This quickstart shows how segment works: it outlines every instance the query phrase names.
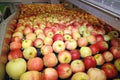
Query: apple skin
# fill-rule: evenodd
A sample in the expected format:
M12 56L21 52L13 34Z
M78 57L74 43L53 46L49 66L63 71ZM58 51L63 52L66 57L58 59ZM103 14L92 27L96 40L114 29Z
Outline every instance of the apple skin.
M65 50L66 51L62 51L58 53L58 59L60 63L70 63L72 59L71 55L69 51Z
M41 32L41 34L40 32L37 36L37 38L41 38L43 41L45 37L45 34Z
M37 71L28 71L24 73L23 73L20 78L20 80L42 80L42 73Z
M99 41L104 41L104 36L101 34L97 34L95 35L97 43Z
M58 53L65 50L65 43L63 41L59 40L58 40L54 42L52 46L53 47L53 51L57 53Z
M112 46L110 49L110 53L111 51L115 59L120 58L120 47Z
M44 55L48 54L53 52L53 49L51 45L43 45L41 48L41 54Z
M14 42L16 41L10 43L10 50L22 49L20 48L22 48L22 44L19 42Z
M16 37L12 37L11 41L14 42L14 41L17 42L22 42L22 39L18 36L14 36Z
M88 45L88 41L87 41L86 37L80 37L77 41L78 46L80 47L87 46Z
M33 70L37 71L41 71L43 69L44 65L42 58L38 57L33 58L29 59L27 63L27 67L29 71Z
M73 74L71 78L71 80L80 80L78 79L83 80L89 80L89 76L84 72L78 72L74 74Z
M65 41L65 45L66 49L71 50L73 50L77 48L77 44L76 40L72 39Z
M101 50L99 51L106 51L109 47L107 42L105 41L99 41L95 44L99 46L97 47Z
M103 56L106 62L111 62L114 58L111 52L110 51L106 51L102 53Z
M104 64L105 62L105 60L102 54L96 54L95 56L94 54L95 61L96 59L96 64L99 66Z
M71 50L70 52L72 59L73 60L80 59L80 51L77 49L73 49L75 50Z
M24 35L27 35L29 33L33 33L33 31L31 27L25 27L23 31Z
M22 48L24 49L28 47L33 46L33 41L28 39L26 39L22 41Z
M95 44L97 41L95 36L93 35L91 35L87 37L87 40L89 44Z
M14 32L12 36L13 37L17 36L21 39L23 39L23 32L19 31L15 32Z
M44 55L43 59L44 63L44 65L47 67L53 67L57 65L58 61L57 57L56 57L55 53L51 53Z
M73 39L71 38L73 37L69 34L65 34L63 35L64 37L65 42L67 40Z
M92 68L96 67L97 64L95 58L92 56L88 56L84 58L83 61L86 69Z
M119 58L115 60L114 63L115 66L118 71L120 72L120 58Z
M91 51L90 47L81 47L80 50L81 57L84 58L88 56L91 56L92 55L92 51Z
M34 33L29 33L24 37L27 39L29 39L33 41L36 39L36 34Z
M117 76L118 74L116 67L111 63L105 63L104 66L103 64L101 69L105 72L105 73L108 79L109 78L113 78Z
M74 40L77 40L82 36L78 33L80 32L72 32L72 34L71 35Z
M70 65L73 73L82 72L86 71L85 70L85 66L82 60L76 59L78 60L73 60Z
M18 58L22 58L23 56L23 54L21 50L17 49L15 50L11 50L8 55L8 60L12 60Z
M97 54L100 50L97 44L92 44L89 46L91 50L93 55Z
M57 66L57 70L59 78L64 79L65 79L69 78L72 74L72 70L70 66L70 64L66 63L62 63Z
M98 68L91 68L89 69L88 69L87 73L89 77L89 80L107 80L107 78L104 71Z
M24 58L28 60L29 59L33 58L37 56L37 51L35 47L28 47L23 50L23 54Z
M55 34L53 37L53 41L59 40L64 41L64 36L61 34Z
M110 45L113 46L120 46L119 43L120 45L120 39L118 38L112 38L110 42Z
M22 58L16 58L18 59L14 59L10 61L6 64L6 71L10 78L15 79L19 79L22 74L26 71L26 66L27 68L26 61Z
M58 74L56 69L52 68L45 68L43 72L43 79L41 80L58 80Z
M36 38L33 43L36 48L41 48L42 47L44 43L42 39L40 38Z
M53 39L50 37L45 37L44 40L43 40L45 45L52 45L53 43Z

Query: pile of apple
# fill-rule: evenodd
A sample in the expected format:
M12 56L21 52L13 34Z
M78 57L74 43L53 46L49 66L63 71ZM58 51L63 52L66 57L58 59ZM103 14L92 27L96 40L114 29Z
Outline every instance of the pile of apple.
M60 3L59 5L58 3L59 7L55 4L49 5L45 4L45 5L41 4L41 5L30 4L28 5L21 5L21 13L12 36L10 44L10 50L8 54L8 62L6 65L6 72L11 79L18 80L106 80L118 78L120 79L120 35L119 31L116 30L110 26L98 20L98 19L91 15L87 13L82 13L72 10L68 10L64 8L60 8ZM31 10L34 11L35 14L32 14Z

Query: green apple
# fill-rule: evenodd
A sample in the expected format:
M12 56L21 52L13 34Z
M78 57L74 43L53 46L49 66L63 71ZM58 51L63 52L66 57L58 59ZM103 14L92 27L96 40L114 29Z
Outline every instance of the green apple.
M10 78L15 79L19 79L21 75L25 72L27 67L26 62L23 58L16 58L18 59L14 59L10 61L6 64L6 71Z
M0 63L0 80L3 80L5 76L5 64L4 63Z
M85 47L81 47L80 51L82 59L83 58L89 56L93 55L92 54L92 52L90 48L86 46Z
M117 70L120 72L120 58L119 58L115 60L114 64Z

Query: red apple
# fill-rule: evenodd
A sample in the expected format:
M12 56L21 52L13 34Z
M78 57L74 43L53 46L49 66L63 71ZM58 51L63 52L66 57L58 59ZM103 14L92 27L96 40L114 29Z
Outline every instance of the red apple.
M33 58L29 59L27 63L27 67L29 71L35 70L36 71L41 71L42 70L44 65L43 62L42 58L38 57Z
M104 41L104 36L101 34L97 34L95 35L97 43L99 41Z
M70 52L72 59L73 60L80 59L80 51L77 49L73 49L75 50L71 50Z
M62 51L58 53L58 59L60 63L70 63L72 59L70 52L65 50L66 51Z
M78 46L81 47L89 45L88 44L88 42L86 38L84 37L80 37L77 41Z
M97 44L99 49L101 50L99 51L106 51L109 47L107 42L105 41L99 41L95 44Z
M23 54L21 50L17 49L15 50L11 50L8 54L8 60L12 60L18 58L22 58L23 56Z
M76 59L78 60L73 60L70 65L73 73L80 72L86 71L85 70L85 66L82 60Z
M34 33L29 33L27 34L26 34L25 38L28 39L32 40L33 42L36 38L36 34Z
M16 37L12 37L11 41L14 42L14 41L17 42L22 42L22 39L18 36L14 36Z
M114 57L113 56L111 52L109 51L104 51L106 52L102 52L104 53L102 54L106 62L108 62L112 61Z
M92 56L88 56L84 58L83 61L86 69L92 68L96 67L96 61L94 57Z
M55 53L49 53L43 56L45 57L43 57L44 65L47 67L53 67L57 65L58 61L57 57L56 57Z
M66 49L71 50L73 50L77 48L77 44L76 40L72 39L65 41L65 45Z
M56 41L52 43L54 44L52 45L53 49L54 52L58 53L65 50L65 43L63 41L59 40Z
M37 38L41 38L43 41L45 37L45 34L43 33L39 33L37 36Z
M110 48L110 53L111 51L115 59L120 58L120 47L114 47L114 46Z
M118 38L112 38L110 42L111 46L120 46L119 43L120 45L120 39Z
M36 48L41 48L42 47L44 43L42 39L40 38L36 38L33 43Z
M53 52L53 49L51 45L43 45L41 48L41 54L44 55L48 54Z
M105 63L104 66L103 64L101 69L105 72L105 73L108 79L109 78L115 78L116 77L118 73L116 68L115 67L112 63Z
M45 68L43 72L43 79L41 80L58 80L58 74L56 70L57 69L51 68Z
M92 44L89 46L91 50L93 55L98 53L100 51L98 45L96 44Z
M22 49L20 48L22 48L22 44L19 42L14 42L16 41L10 43L10 50Z
M59 78L64 79L65 79L69 78L72 74L72 70L70 66L70 64L65 63L61 63L63 64L59 64L57 67L57 70Z
M33 33L33 31L31 27L25 27L23 32L25 36L26 35L29 33Z
M60 40L62 40L63 42L64 38L63 35L59 34L55 34L53 37L53 41Z
M99 66L104 64L105 62L105 60L102 54L95 54L94 57L96 61L96 64Z

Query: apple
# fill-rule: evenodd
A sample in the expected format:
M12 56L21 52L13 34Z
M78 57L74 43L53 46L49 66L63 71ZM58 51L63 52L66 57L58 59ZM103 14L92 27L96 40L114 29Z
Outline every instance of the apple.
M78 46L80 47L87 46L88 45L88 41L87 41L86 37L80 37L77 41Z
M42 73L37 71L28 71L24 73L20 76L20 80L42 80Z
M22 48L22 44L19 42L14 42L16 41L10 43L10 50L22 49L20 48Z
M50 37L45 37L44 40L43 40L45 45L52 45L53 43L53 39Z
M82 72L86 71L85 70L85 66L82 60L76 59L77 60L73 60L70 65L73 73Z
M106 62L111 62L113 59L114 58L111 52L110 51L106 51L102 53L103 56Z
M106 41L110 41L111 40L110 36L106 34L107 35L103 35L104 37L105 42Z
M93 35L91 35L87 37L87 40L89 44L95 44L97 41L95 36Z
M27 65L26 67L26 61L22 58L19 58L11 60L6 64L6 72L10 78L15 79L19 79L22 74L28 69L26 69Z
M28 39L32 40L33 42L36 38L36 34L34 33L29 33L27 34L26 34L25 38Z
M35 29L34 32L36 35L39 35L39 33L43 33L43 30L39 28L37 29Z
M35 71L41 71L43 69L44 65L42 58L38 57L34 57L34 58L29 59L27 63L27 69L30 71L34 70Z
M88 56L91 56L92 55L92 51L91 51L90 47L86 47L88 46L85 47L81 47L80 50L81 57L84 58Z
M77 40L82 36L78 33L80 32L72 32L72 34L71 34L73 39L76 40Z
M80 55L81 57L80 52L78 49L73 49L75 50L71 50L70 52L72 59L73 60L80 59Z
M33 33L33 29L30 27L25 27L23 31L24 35L27 35L29 33Z
M19 31L15 32L14 32L12 36L13 37L17 36L21 39L23 39L23 32Z
M14 36L16 37L12 37L11 41L14 42L15 41L16 42L20 42L21 43L22 42L22 38L18 37L20 36Z
M23 50L23 54L24 58L28 60L29 59L33 58L37 56L37 51L35 47L28 47Z
M97 44L92 44L89 46L91 50L93 55L97 54L100 50Z
M101 34L97 34L95 35L97 43L99 41L104 41L104 36Z
M33 43L33 45L37 48L41 48L43 46L44 42L41 38L36 38Z
M95 58L92 56L88 56L84 58L83 61L86 69L93 68L95 68L97 64Z
M78 72L72 75L71 80L89 80L89 76L84 72Z
M57 30L55 33L55 34L59 34L63 35L64 31L63 33L63 30L59 29L61 30Z
M43 41L45 37L45 34L41 32L41 34L40 32L37 36L37 38L41 38Z
M65 43L63 41L59 40L56 41L52 43L54 44L52 45L53 49L54 52L58 53L65 50Z
M70 63L72 59L70 52L66 50L59 52L58 55L58 59L60 63Z
M113 56L115 59L120 58L120 47L116 47L114 46L110 48L110 52L112 52Z
M48 37L49 37L53 38L54 34L52 31L50 31L45 35Z
M41 48L41 54L44 55L48 54L53 52L53 49L51 45L43 45Z
M28 39L26 39L22 41L22 48L25 49L25 48L33 46L33 41Z
M73 34L72 33L71 30L70 30L66 28L65 30L64 28L64 35L68 34L69 35Z
M6 71L5 70L5 64L1 62L0 63L0 79L3 80L4 80Z
M43 72L43 79L41 80L58 80L58 74L56 69L52 68L45 68Z
M115 66L118 71L120 72L120 58L119 58L115 60L114 63Z
M15 50L11 50L8 54L8 60L12 60L18 58L22 58L23 56L23 54L21 50L17 49Z
M106 51L109 47L107 42L105 41L99 41L95 44L97 44L99 49L101 50L99 51Z
M43 56L45 57L43 57L44 65L47 67L53 67L57 65L58 61L57 57L56 57L55 53L49 53Z
M119 43L120 45L120 38L112 38L110 42L110 45L113 46L120 46Z
M73 39L71 38L73 37L69 34L65 34L63 35L64 37L65 42L67 40Z
M115 68L114 64L110 63L105 63L104 66L103 64L101 69L105 72L105 73L108 79L109 78L115 78L118 74L116 67Z
M98 68L92 68L88 69L87 73L89 77L89 80L107 80L107 79L106 75L104 71Z
M55 34L53 37L53 41L55 42L57 40L62 40L63 41L64 40L64 36L61 34Z
M43 31L44 31L45 35L49 32L51 32L53 30L49 27L45 27Z
M94 57L96 61L96 64L99 66L103 65L105 62L105 60L102 54L95 54Z
M59 78L64 79L65 79L69 78L72 74L72 70L70 66L70 64L66 63L62 63L57 66L57 70Z
M72 39L65 41L65 45L66 49L71 50L73 50L77 48L77 44L76 40Z
M108 35L112 38L110 39L115 38L119 37L119 32L117 30L113 30L113 31L108 32Z

